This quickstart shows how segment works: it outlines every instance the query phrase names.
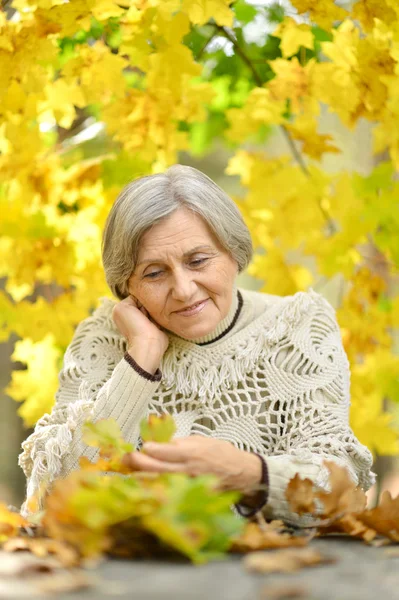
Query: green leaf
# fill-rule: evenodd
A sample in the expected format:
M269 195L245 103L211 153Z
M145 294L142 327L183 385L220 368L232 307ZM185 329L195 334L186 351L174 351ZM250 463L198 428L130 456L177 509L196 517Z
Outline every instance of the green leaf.
M210 105L214 110L219 111L224 111L230 106L231 98L230 85L231 87L231 76L226 75L221 77L216 78L211 81L214 90L216 94L212 100Z
M150 165L138 156L133 156L125 152L121 152L113 159L108 159L103 161L102 166L102 178L105 188L108 188L112 186L123 186L137 177L147 174L150 170Z
M195 156L202 156L211 149L213 141L222 134L228 125L226 119L224 112L220 113L209 112L209 117L205 122L197 123L193 123L191 126L189 136L190 151Z
M115 458L115 454L123 455L125 453L133 451L133 445L124 441L118 423L113 419L102 419L95 423L87 422L83 425L82 438L83 442L90 446L99 447L103 453L107 454L111 453Z
M176 430L176 426L172 416L166 414L158 417L157 415L150 415L148 419L149 420L143 419L140 424L140 434L143 441L152 441L162 443L166 443L171 440Z
M257 11L255 7L246 3L244 0L237 0L233 5L233 10L238 21L244 24L247 24L254 19L257 14Z
M278 24L283 21L286 13L284 8L279 1L277 1L267 6L265 10L267 19L270 23L274 23Z
M381 294L378 299L378 308L383 312L387 313L392 311L392 303L391 299L384 294Z
M354 174L353 181L354 189L359 196L374 194L382 190L391 188L393 182L394 168L392 162L383 162L376 167L369 176L365 177L358 174Z

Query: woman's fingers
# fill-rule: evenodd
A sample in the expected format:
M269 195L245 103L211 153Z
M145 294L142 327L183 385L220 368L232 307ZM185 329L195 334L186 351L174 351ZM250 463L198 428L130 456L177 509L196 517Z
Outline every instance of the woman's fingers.
M185 468L184 464L176 462L170 462L158 460L141 452L133 452L125 455L123 459L123 463L134 470L150 472L184 472Z
M163 443L147 442L143 444L143 454L145 454L161 461L165 461L174 463L179 462L184 463L187 457L187 451L176 443Z

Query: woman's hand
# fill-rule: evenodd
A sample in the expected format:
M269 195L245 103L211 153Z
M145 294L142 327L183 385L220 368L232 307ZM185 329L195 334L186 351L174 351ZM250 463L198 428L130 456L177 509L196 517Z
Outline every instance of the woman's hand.
M135 452L124 455L123 462L135 470L162 473L168 472L183 473L193 476L205 474L214 474L220 478L219 488L223 490L234 489L247 492L255 487L260 483L262 475L261 461L258 456L238 449L229 442L205 437L198 434L183 438L177 438L168 443L160 443L150 442L144 443L142 452Z
M143 346L147 341L153 346L155 346L155 350L159 355L159 359L164 355L169 343L169 339L167 335L152 319L147 311L134 296L129 296L114 306L112 313L112 317L119 330L127 339L129 348Z

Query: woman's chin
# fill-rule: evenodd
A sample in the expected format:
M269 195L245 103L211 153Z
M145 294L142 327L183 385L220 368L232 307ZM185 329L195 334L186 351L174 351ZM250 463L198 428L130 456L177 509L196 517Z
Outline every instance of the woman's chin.
M172 332L181 337L188 339L194 339L201 338L210 334L218 325L209 323L208 324L200 323L187 324L187 325L183 327L178 327Z

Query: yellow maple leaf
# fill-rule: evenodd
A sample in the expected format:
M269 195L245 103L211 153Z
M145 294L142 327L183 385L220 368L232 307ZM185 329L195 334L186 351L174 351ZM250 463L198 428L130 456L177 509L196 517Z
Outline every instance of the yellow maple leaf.
M108 102L124 95L126 90L126 81L123 75L123 70L128 64L125 58L112 53L111 49L102 42L98 41L91 46L85 46L81 47L78 55L67 62L63 68L62 72L65 82L69 85L78 83L83 94L87 104L99 102L106 105Z
M33 426L44 413L50 413L55 400L55 393L58 388L58 376L61 351L54 345L54 338L53 334L47 334L42 341L34 343L28 338L17 342L12 357L13 361L20 361L26 364L28 368L26 371L13 371L11 381L5 391L15 400L25 402L18 411L27 426Z
M51 115L61 127L68 128L71 126L76 116L75 106L80 107L85 106L85 98L79 85L75 82L68 83L62 79L59 79L54 82L48 84L45 88L46 101L39 104L39 111L42 113L40 121L51 121Z
M320 160L320 159L324 153L341 153L340 149L333 144L333 137L329 134L321 134L317 132L317 119L312 115L301 115L296 118L295 123L287 125L287 129L291 132L294 138L302 143L302 152L315 160Z
M380 119L387 106L387 89L389 85L390 79L394 80L395 59L392 44L392 32L387 31L387 27L382 23L377 23L369 36L361 36L358 27L351 21L347 20L333 32L333 42L322 42L323 54L329 58L331 62L318 63L313 70L313 89L318 98L338 114L346 125L353 126L361 116L374 120Z
M0 543L2 543L10 537L16 536L19 527L27 526L28 524L26 520L18 513L10 511L4 503L0 503Z
M287 60L279 58L269 62L270 66L276 75L267 85L272 97L276 100L280 102L287 99L291 100L291 108L293 112L298 112L301 108L303 104L310 105L309 98L312 94L312 72L316 61L312 59L304 66L301 65L296 57L291 60Z
M291 0L293 6L297 9L299 13L309 13L310 19L321 27L327 30L331 29L334 23L342 20L349 16L348 12L335 4L333 0Z
M190 30L190 21L188 15L182 12L180 12L174 15L165 15L165 13L159 12L154 17L150 30L153 35L159 36L158 46L161 51L164 48L166 44L173 46L177 46L182 39ZM177 63L175 66L179 66Z
M176 102L180 101L186 78L200 75L202 67L193 60L192 52L182 44L176 44L167 48L162 52L152 54L149 59L150 68L150 72L147 77L147 82L148 88L154 94L158 94L164 96L163 100L167 105L166 98Z
M248 274L265 282L259 292L268 293L284 296L294 294L298 291L306 289L313 283L313 275L307 268L301 265L294 264L290 264L282 250L274 244L268 247L266 256L256 255L248 268Z
M125 12L125 10L120 4L117 0L94 0L92 7L92 13L95 18L100 21L105 21L110 18L122 16Z
M16 0L12 3L15 8L23 13L27 12L32 11L32 12L39 8L40 9L49 10L56 6L62 5L64 2L64 0Z
M399 7L396 0L358 0L352 8L352 18L360 22L365 31L371 31L373 28L375 23L375 19L379 19L389 25L396 21L399 15Z
M352 397L350 417L351 425L355 434L361 443L368 447L373 453L377 453L381 455L394 456L399 453L398 430L395 424L393 415L386 413L381 407L378 411L372 410L374 403L371 395L359 399Z
M279 99L274 98L269 89L256 87L250 93L243 107L239 109L233 108L226 111L226 115L230 126L225 136L232 141L243 141L248 137L257 133L261 125L269 125L280 124L284 122L283 113L286 107L285 98Z
M35 13L35 17L36 23L41 22L43 27L54 29L62 37L71 37L80 30L89 31L92 19L92 9L94 4L94 0L79 0L72 2L58 2L50 8L45 6L37 6Z
M218 25L230 27L233 25L233 12L229 7L233 0L182 0L182 10L187 13L192 23L199 25L203 25L213 18Z
M309 25L303 23L299 24L292 17L286 17L273 33L273 36L281 38L280 46L283 57L288 57L296 54L301 46L313 50L314 37Z

